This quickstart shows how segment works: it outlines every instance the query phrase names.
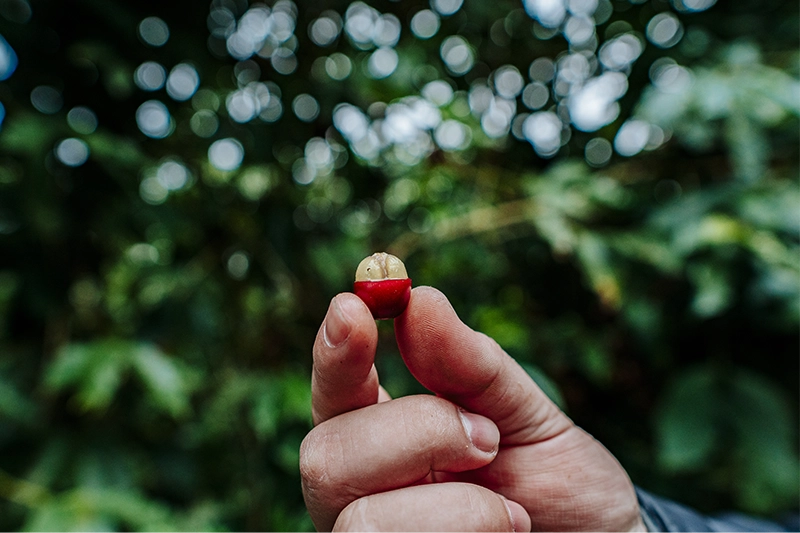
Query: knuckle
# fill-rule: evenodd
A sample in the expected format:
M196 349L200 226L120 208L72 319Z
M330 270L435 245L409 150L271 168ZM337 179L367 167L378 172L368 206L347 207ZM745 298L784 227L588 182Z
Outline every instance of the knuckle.
M327 453L324 432L319 431L319 426L306 435L301 444L300 449L299 469L303 485L307 490L315 492L323 489L329 481L329 462L327 459Z
M347 461L343 453L343 445L340 434L329 428L327 423L323 423L310 431L302 441L299 452L299 469L303 491L306 498L315 501L323 502L327 505L344 507L345 504L352 500L358 489L348 484Z

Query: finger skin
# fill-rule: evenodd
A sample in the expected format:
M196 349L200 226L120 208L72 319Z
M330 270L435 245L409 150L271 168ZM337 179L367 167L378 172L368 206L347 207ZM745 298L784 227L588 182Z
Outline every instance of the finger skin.
M307 508L318 530L328 530L340 512L351 502L368 495L426 482L431 472L457 472L479 468L491 462L496 456L500 435L493 423L484 417L472 418L468 426L473 428L472 435L468 434L461 411L453 404L435 396L421 395L402 398L373 405L332 418L313 429L302 442L300 453L300 470Z
M379 399L380 390L374 360L378 339L377 327L370 311L360 299L351 293L342 293L333 298L325 318L318 332L313 349L312 394L312 414L314 423L318 424L336 415L376 403Z
M462 483L439 483L410 487L368 496L355 501L342 511L332 531L530 531L531 524L527 514L520 506L483 487Z
M407 310L395 322L395 331L400 351L408 367L417 380L431 391L474 413L478 413L494 421L502 435L497 459L485 467L469 472L445 476L440 479L469 481L489 488L523 505L529 512L536 530L629 530L643 527L633 486L624 469L603 446L569 420L545 395L522 368L491 339L463 324L443 294L430 286L414 288Z
M529 375L489 337L470 328L459 319L446 297L439 291L431 287L418 287L413 290L406 312L395 321L395 331L399 349L410 371L419 382L433 392L473 412L481 414L495 421L503 436L502 445L509 446L552 438L570 427L572 423L533 382Z

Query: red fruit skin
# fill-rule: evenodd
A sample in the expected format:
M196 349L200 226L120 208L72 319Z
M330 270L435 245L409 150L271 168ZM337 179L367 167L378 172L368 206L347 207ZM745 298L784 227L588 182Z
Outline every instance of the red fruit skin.
M375 319L392 319L400 315L405 309L410 299L411 291L411 279L389 279L374 281L354 281L354 292L367 306Z

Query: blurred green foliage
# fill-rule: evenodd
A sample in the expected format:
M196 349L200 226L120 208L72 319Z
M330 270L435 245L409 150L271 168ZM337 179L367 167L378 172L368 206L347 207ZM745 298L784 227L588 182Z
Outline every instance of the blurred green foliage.
M569 415L611 449L639 485L709 512L733 508L766 516L798 507L800 470L798 459L798 326L800 319L800 188L798 184L798 6L782 1L619 0L563 3L572 11L551 25L532 1L460 2L286 2L249 5L246 0L132 2L8 0L0 3L0 482L0 528L14 530L308 530L297 470L299 444L310 426L310 348L330 297L348 288L359 259L384 248L403 257L414 281L443 289L466 322L494 337ZM386 388L394 395L420 392L393 347L391 325L381 323L378 365ZM579 127L578 91L605 72L624 89L595 109L612 113L597 124ZM273 35L248 52L231 36L249 14L273 14ZM429 37L414 15L429 9L438 26ZM624 65L614 66L614 42L636 52ZM146 123L142 110L155 100L164 122ZM366 38L351 18L360 13L374 24ZM554 150L546 147L547 120L558 122ZM410 130L399 118L434 122ZM141 77L145 63L156 62L155 78ZM502 86L501 71L527 88ZM592 37L580 39L578 30L588 19ZM189 76L170 78L180 65Z

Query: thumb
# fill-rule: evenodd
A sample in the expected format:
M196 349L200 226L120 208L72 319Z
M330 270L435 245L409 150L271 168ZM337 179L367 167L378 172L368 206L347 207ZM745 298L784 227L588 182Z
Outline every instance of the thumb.
M395 320L395 331L400 352L410 371L421 384L433 392L472 412L488 417L495 422L502 436L501 445L518 445L541 441L558 435L573 424L541 390L522 367L491 338L470 328L460 320L444 294L431 287L416 287L413 291L406 311Z

